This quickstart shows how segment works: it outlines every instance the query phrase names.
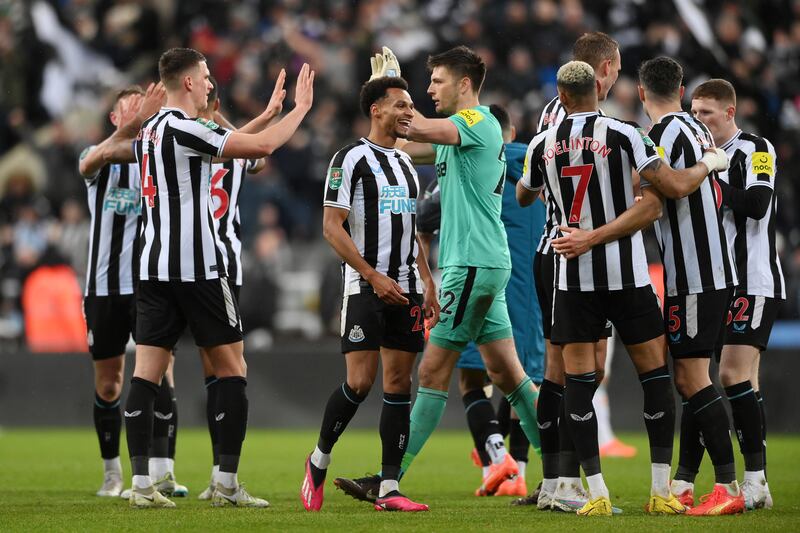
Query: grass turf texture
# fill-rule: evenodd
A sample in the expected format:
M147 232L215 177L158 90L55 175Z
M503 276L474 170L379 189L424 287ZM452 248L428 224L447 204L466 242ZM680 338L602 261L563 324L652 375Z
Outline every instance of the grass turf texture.
M418 514L382 513L337 491L331 482L335 476L359 476L378 467L381 449L376 431L348 431L335 450L326 485L326 501L321 513L305 513L298 498L304 459L316 441L316 432L250 430L246 441L240 476L252 494L269 499L271 509L215 509L195 498L207 485L210 469L210 448L205 430L180 429L176 465L177 480L191 489L189 498L175 498L178 509L132 510L120 499L93 496L103 479L95 434L90 430L35 430L6 428L0 432L0 531L238 531L251 529L337 531L510 531L526 529L584 531L615 528L626 531L660 531L666 528L699 531L758 531L773 530L796 531L800 528L800 491L796 459L800 446L800 436L770 436L769 477L776 508L730 517L649 517L642 511L649 492L649 467L645 435L625 435L625 439L640 448L636 459L606 459L602 462L614 505L624 509L624 515L611 518L587 518L510 506L508 497L477 498L471 494L479 483L479 471L470 463L471 440L466 432L436 432L401 485L408 496L431 505L431 512ZM711 464L706 456L698 481L699 490L707 492L712 484ZM540 463L534 459L528 470L529 489L540 480ZM128 460L123 454L126 487L130 481ZM741 479L742 466L739 460L738 471Z

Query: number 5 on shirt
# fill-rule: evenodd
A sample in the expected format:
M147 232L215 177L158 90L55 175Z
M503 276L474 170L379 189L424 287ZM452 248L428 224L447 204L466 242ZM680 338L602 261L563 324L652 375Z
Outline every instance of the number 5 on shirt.
M593 173L594 164L587 164L585 165L579 165L562 167L560 176L562 179L566 178L579 177L578 183L574 195L572 204L570 209L568 221L571 225L579 223L583 203L585 199L589 181Z

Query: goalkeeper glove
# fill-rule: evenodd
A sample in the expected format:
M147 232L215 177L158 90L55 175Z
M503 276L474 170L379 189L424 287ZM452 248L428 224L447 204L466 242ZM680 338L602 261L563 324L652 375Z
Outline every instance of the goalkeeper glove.
M723 171L728 169L729 163L727 153L723 150L717 147L708 149L700 160L700 162L705 164L709 168L709 173L713 171Z
M372 73L369 81L382 77L400 77L401 73L399 62L393 52L387 47L385 45L382 49L382 53L377 53L374 57L370 57L370 61Z

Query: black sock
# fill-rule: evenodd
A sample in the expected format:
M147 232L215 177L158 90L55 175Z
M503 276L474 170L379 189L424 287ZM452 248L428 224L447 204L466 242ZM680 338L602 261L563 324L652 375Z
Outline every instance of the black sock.
M173 415L170 426L168 429L168 453L167 457L174 460L176 451L177 434L178 424L178 414L177 403L174 388L170 387L171 400L172 404L172 411Z
M679 452L679 464L674 479L694 483L696 477L705 451L702 438L700 434L700 430L687 400L683 399L682 406Z
M765 477L766 479L767 469L767 455L766 444L767 434L765 413L764 404L763 398L760 391L756 391L756 396L760 410L761 418L762 440L763 462Z
M558 426L559 444L559 452L558 469L560 477L565 477L576 478L580 477L580 465L571 432L567 423L566 403L563 397L559 405L559 422Z
M741 452L744 458L745 470L750 471L758 471L764 469L763 454L763 447L761 429L761 412L751 382L748 380L725 388L725 392L731 406L734 426L739 443Z
M219 465L219 446L217 429L217 425L215 419L215 406L217 405L218 391L218 381L216 377L212 375L205 378L205 385L207 393L206 413L208 429L212 446L212 453L213 465Z
M379 425L379 429L382 445L382 479L395 480L399 477L402 459L408 443L410 428L410 416L411 394L398 394L384 393L383 404Z
M220 472L237 473L242 444L246 434L248 411L248 402L246 394L246 388L247 382L245 378L240 376L219 378L217 383L218 391L217 407L215 418L217 422L217 429L219 440L219 466Z
M530 444L521 426L519 419L511 419L509 437L509 451L513 459L518 462L528 462L528 452Z
M496 412L496 418L498 422L499 432L504 438L510 434L511 428L511 406L505 396L502 396L498 405Z
M486 449L486 440L489 435L496 433L500 433L500 426L495 414L494 408L482 389L476 389L466 393L462 398L469 429L473 438L474 445L481 460L482 466L489 466L491 463L491 459Z
M125 409L125 417L126 435L132 470L132 475L149 475L149 461L148 450L153 436L153 414L155 398L159 390L159 385L135 376L131 381L131 386L127 399Z
M366 397L357 395L345 382L333 391L326 405L317 446L324 453L329 454L340 436L344 431L360 405Z
M730 426L728 416L718 391L712 384L698 392L689 399L689 406L692 410L703 437L704 443L714 466L716 483L729 483L735 480L736 476L733 451L729 431Z
M639 379L644 393L643 415L649 439L651 463L672 464L673 445L675 424L675 412L672 382L668 367L665 365L661 367L639 375Z
M122 417L120 411L120 399L118 398L112 401L105 401L95 392L95 397L93 413L94 423L100 446L101 456L104 459L112 459L119 456L120 437L122 422Z
M559 412L563 396L564 387L546 379L542 383L540 390L537 409L537 423L541 441L542 462L543 478L548 479L556 479L559 473L558 469L559 459Z
M172 390L166 378L162 378L158 393L155 400L154 410L153 436L149 456L164 458L169 457L169 437L174 415L173 411Z
M597 434L597 422L592 402L593 396L596 389L596 371L583 374L566 374L566 384L564 397L567 424L581 465L587 477L601 472Z

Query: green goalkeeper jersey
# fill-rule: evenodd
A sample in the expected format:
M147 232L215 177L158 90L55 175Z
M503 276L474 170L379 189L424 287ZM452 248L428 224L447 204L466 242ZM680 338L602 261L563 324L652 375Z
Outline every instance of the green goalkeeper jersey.
M503 140L500 125L487 106L479 106L469 109L464 109L449 117L459 130L460 145L434 145L436 155L435 166L440 188L441 208L440 250L439 263L440 268L457 266L511 269L511 264L505 229L501 221L502 198L506 167Z

